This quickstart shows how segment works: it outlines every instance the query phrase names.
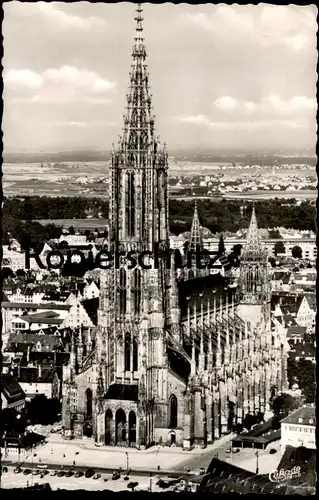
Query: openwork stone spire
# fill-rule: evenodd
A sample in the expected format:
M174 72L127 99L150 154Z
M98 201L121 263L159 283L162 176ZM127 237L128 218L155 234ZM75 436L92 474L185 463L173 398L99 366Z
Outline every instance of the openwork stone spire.
M123 137L121 141L121 149L127 153L132 152L136 153L148 150L155 141L154 132L154 117L151 110L151 96L149 92L147 66L145 62L147 55L144 43L143 30L143 21L141 4L138 4L135 20L136 24L134 42L132 53L133 62L130 74L130 82L129 91L127 95L127 111L124 117L124 128Z
M255 211L255 206L253 205L251 220L249 226L246 240L246 244L243 251L242 255L242 259L251 259L255 260L257 258L262 256L264 254L260 239L258 226Z
M191 250L195 251L197 247L198 246L202 247L202 229L200 223L198 213L197 202L195 199L195 203L194 214L191 228L190 241L190 250Z

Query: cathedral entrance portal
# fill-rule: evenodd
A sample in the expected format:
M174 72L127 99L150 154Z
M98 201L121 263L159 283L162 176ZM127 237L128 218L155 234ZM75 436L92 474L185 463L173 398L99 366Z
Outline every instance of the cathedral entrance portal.
M121 446L126 446L127 434L127 428L126 417L125 413L122 409L118 409L116 413L115 423L116 427L116 445Z
M111 428L113 417L112 411L108 409L106 412L105 417L105 445L110 445L111 443Z
M136 415L134 411L131 411L129 415L129 446L134 447L136 446Z

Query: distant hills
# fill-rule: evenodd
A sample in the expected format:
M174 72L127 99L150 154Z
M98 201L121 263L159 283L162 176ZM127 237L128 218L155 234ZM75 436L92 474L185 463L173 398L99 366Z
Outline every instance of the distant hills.
M199 162L227 162L231 163L240 162L244 162L247 164L276 164L280 159L286 163L305 163L311 165L316 165L316 157L315 152L311 149L296 151L288 151L280 150L276 151L264 150L256 150L252 151L242 150L219 150L197 149L186 150L180 149L178 150L168 150L169 156L173 157L177 160ZM50 163L73 162L108 161L112 155L110 151L70 151L50 152L26 152L21 151L17 152L11 151L3 152L3 161L9 163Z
M10 163L45 163L49 162L52 163L80 161L82 162L97 161L109 161L111 154L110 152L94 151L63 151L61 152L41 152L37 153L21 152L18 153L10 152L7 153L3 152L3 161Z

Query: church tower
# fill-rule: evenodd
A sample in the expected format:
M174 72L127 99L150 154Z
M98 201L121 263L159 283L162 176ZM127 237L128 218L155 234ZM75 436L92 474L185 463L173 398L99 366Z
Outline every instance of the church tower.
M271 295L269 278L268 274L267 253L262 245L259 233L255 210L255 207L253 206L251 219L247 235L246 244L242 252L240 264L240 292L241 294L239 308L239 313L243 320L248 321L254 327L263 319L269 322L270 316L270 301Z
M138 3L136 18L136 29L132 54L132 63L123 134L112 154L109 223L110 227L108 248L114 258L108 269L101 273L101 284L98 326L97 356L104 387L106 405L114 417L114 401L124 399L123 406L131 405L132 410L130 414L115 415L115 431L112 438L114 444L132 443L133 436L139 445L149 444L153 437L155 418L165 413L166 396L165 392L166 348L165 329L168 319L169 304L167 299L170 275L161 253L169 249L168 214L168 157L165 149L161 147L155 131L146 61L146 51L144 43L142 9ZM129 418L133 411L136 430L136 436L131 433ZM125 435L125 424L129 431ZM157 251L158 258L152 258Z
M195 200L195 203L193 219L191 227L190 236L190 250L194 252L196 251L197 246L199 246L202 250L203 246L202 231L201 225L199 220L197 204L197 200Z

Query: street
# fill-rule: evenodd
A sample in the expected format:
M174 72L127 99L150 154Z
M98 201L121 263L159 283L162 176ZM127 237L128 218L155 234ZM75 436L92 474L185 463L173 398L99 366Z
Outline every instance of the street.
M112 480L111 474L102 474L101 478L97 479L81 477L82 478L68 477L61 477L46 475L41 479L40 475L34 476L21 473L17 474L14 473L14 467L9 467L8 472L2 475L1 483L1 487L6 489L15 488L23 488L31 485L49 483L53 490L62 489L74 490L78 489L93 490L110 490L115 492L124 491L132 491L126 486L131 482L139 483L137 489L145 486L145 489L151 486L152 492L159 492L164 490L155 485L158 479L157 477L130 475L128 480L124 482L124 476L123 474L119 480ZM107 483L103 480L107 478Z

